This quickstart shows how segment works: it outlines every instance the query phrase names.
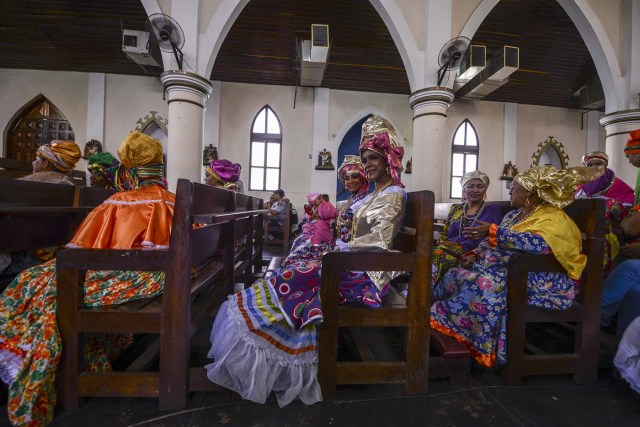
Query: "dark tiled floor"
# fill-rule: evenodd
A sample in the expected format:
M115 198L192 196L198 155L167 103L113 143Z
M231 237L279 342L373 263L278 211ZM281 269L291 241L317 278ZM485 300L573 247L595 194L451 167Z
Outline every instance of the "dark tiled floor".
M264 405L242 401L229 393L192 393L187 410L172 412L159 412L157 399L94 398L86 400L79 411L57 413L53 426L90 426L94 427L145 426L247 426L264 427L279 426L511 426L598 426L640 426L640 396L614 375L611 366L612 353L603 347L601 354L601 367L598 383L591 385L578 385L568 376L528 378L518 387L501 386L499 372L473 367L468 386L453 386L445 380L430 380L428 395L421 397L403 397L399 386L379 385L338 387L337 400L306 406L299 401L280 409L272 396ZM205 363L210 325L204 325L193 338L194 358ZM5 405L0 416L0 425L8 425ZM278 249L270 247L269 253L275 256Z

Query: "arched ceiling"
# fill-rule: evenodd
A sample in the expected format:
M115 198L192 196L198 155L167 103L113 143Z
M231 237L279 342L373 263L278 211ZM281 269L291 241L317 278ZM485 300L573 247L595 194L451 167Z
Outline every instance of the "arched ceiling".
M244 8L223 42L210 77L215 80L260 84L295 85L294 55L296 37L309 39L311 23L328 24L332 43L327 69L322 86L334 89L401 94L408 95L410 90L405 70L399 54L382 20L368 0L253 0ZM142 75L160 70L143 69L125 56L121 49L121 28L143 31L146 13L139 0L110 0L101 2L76 0L0 1L0 68L91 72ZM489 49L505 45L519 46L520 50L520 70L512 74L508 83L489 95L485 100L574 108L580 108L575 92L596 77L595 66L576 28L557 2L550 0L501 0L486 18L473 38L472 43L487 45Z

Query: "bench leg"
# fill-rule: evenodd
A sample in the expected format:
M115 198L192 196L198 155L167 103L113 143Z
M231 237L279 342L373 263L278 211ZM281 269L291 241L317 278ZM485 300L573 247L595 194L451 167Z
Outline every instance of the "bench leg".
M319 328L318 334L319 338L318 342L319 358L318 378L321 388L323 400L328 400L335 399L336 395L336 369L338 350L338 327L337 322L324 322Z
M429 330L426 321L421 324L407 327L406 347L405 351L406 357L406 380L404 390L404 395L426 395L427 391L428 366L429 358L428 351L423 350L428 347L428 338Z
M78 388L79 374L79 362L81 355L78 332L77 312L80 296L77 290L84 285L84 277L85 272L81 271L62 270L57 272L58 283L63 283L67 286L58 287L58 296L57 303L59 328L63 347L61 361L58 371L58 390L60 394L60 402L64 410L74 410L79 408L79 392Z

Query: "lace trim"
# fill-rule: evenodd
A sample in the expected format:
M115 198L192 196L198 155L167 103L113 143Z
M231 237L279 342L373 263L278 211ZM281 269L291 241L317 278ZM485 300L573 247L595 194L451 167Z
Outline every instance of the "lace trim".
M171 206L174 206L174 203L172 202L160 199L154 199L134 201L133 201L110 200L108 199L103 202L104 204L123 205L137 205L153 203L164 203Z

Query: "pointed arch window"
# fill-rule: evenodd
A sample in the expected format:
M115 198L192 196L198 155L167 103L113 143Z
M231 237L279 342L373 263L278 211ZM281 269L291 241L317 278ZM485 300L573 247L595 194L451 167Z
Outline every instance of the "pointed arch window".
M460 181L464 174L471 171L477 170L479 153L479 141L477 133L469 120L465 119L457 128L453 138L452 147L451 171L450 180L450 199L462 198L462 187Z
M260 110L256 116L251 127L250 152L250 181L249 190L260 191L272 191L280 188L282 130L280 122L273 110L267 105Z

